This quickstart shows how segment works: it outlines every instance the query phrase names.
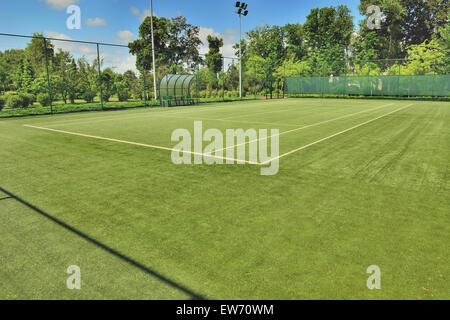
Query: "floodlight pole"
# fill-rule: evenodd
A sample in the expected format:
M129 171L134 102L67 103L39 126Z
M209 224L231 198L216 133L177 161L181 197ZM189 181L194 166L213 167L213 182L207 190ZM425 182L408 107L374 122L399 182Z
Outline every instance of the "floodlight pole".
M152 0L150 0L151 12L151 29L152 47L153 71L154 85L154 95L156 101L158 99L157 94L156 75L156 67L155 54L154 37L153 18L153 9Z
M241 14L237 14L239 15L239 82L240 98L242 98L242 49L241 30Z

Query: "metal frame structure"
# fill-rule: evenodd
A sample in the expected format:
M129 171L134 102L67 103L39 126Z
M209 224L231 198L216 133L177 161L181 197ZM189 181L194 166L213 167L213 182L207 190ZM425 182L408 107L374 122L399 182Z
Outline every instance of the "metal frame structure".
M159 89L159 93L161 104L161 106L175 106L195 104L195 101L191 95L191 91L190 88L195 77L195 75L177 74L167 74L161 79Z

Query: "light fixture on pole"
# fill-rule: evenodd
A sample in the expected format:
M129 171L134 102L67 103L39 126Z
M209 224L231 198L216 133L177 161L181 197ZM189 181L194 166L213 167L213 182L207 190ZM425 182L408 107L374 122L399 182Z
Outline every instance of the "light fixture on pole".
M239 15L239 84L240 98L242 98L242 53L241 34L241 17L242 15L247 16L248 14L248 10L246 10L248 6L247 4L243 2L238 1L235 3L235 7L239 9L235 12Z
M153 9L152 0L150 0L151 12L150 19L151 17L151 28L152 48L152 59L153 65L154 91L154 97L156 101L158 99L157 94L156 75L156 67L155 54L154 37L153 18Z

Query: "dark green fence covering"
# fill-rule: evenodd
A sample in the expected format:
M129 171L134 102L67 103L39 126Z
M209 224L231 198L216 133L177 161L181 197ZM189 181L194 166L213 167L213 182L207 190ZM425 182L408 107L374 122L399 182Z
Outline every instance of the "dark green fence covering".
M358 76L302 77L292 77L286 78L286 92L289 94L325 94L348 95L363 95L372 96L376 95L383 96L450 96L450 75L425 75L423 76Z

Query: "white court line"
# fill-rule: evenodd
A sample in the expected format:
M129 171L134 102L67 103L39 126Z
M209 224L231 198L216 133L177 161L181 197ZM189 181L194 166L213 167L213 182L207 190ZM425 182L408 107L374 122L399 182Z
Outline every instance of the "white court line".
M26 127L54 132L72 135L77 136L90 138L107 141L127 144L156 149L162 150L179 152L186 153L194 155L199 155L214 158L226 160L230 160L234 162L243 162L249 164L258 165L261 163L246 160L234 159L235 158L223 157L214 155L195 152L183 150L176 149L168 147L152 145L123 140L98 136L96 136L79 133L67 131L42 127L31 125L23 125Z
M240 120L232 120L228 119L224 120L225 119L209 118L198 118L188 117L174 116L166 115L168 116L162 115L158 115L158 117L168 118L181 119L187 119L201 121L209 121L230 122L242 123L255 124L273 125L282 126L287 126L296 127L299 125L297 124L295 125L293 124L274 123L266 122L244 121Z
M167 110L167 108L160 110L142 111L130 114L131 116L127 117L117 113L114 117L107 118L103 117L86 118L68 119L69 120L35 123L35 125L69 125L73 123L85 123L98 122L120 120L126 120L130 119L143 118L149 116L153 116L156 114L170 113L171 114L182 114L195 112L200 111L200 112L212 110L219 110L250 107L253 108L257 106L261 107L261 105L256 103L262 101L249 100L249 102L255 102L254 104L242 106L233 104L231 105L219 107L212 106L206 107L186 107L180 110L175 109L171 109ZM128 111L128 110L119 110L115 112ZM266 102L269 103L270 101Z
M306 129L312 127L335 121L349 117L366 112L372 111L389 106L394 104L395 103L392 103L388 104L373 108L346 115L340 117L327 120L300 127L282 132L278 134L269 136L263 139L257 139L239 144L224 148L217 151L221 151L237 147L243 145L268 139L273 137L282 135Z
M180 110L172 109L166 110L168 109L161 110L143 111L132 113L127 113L131 116L123 116L123 114L117 114L113 117L107 118L104 116L100 117L96 117L71 119L61 121L43 122L35 123L32 125L43 125L47 126L62 125L68 125L80 123L84 124L85 123L101 122L108 121L125 120L141 118L145 118L150 116L163 115L165 116L164 113L173 114L183 114L195 112L200 111L200 112L214 110L223 110L227 109L244 108L250 107L250 109L257 107L261 107L260 103L269 103L273 101L269 101L249 100L249 102L254 102L254 104L242 106L241 104L236 105L234 104L226 106L222 106L217 107L213 106L205 107L186 107ZM313 102L322 102L320 101L309 101L305 104L301 103L298 107L303 109L303 107L312 107L314 106L308 103ZM118 110L115 112L125 112L130 110Z
M402 110L411 106L412 106L412 103L401 108L395 110L388 113L372 119L359 124L334 134L311 143L301 147L295 149L285 153L277 157L268 160L262 163L259 164L261 165L265 165L273 161L284 157L294 153L305 149L314 145L332 138L357 128L375 121Z
M26 127L54 132L62 133L72 135L114 142L122 143L139 146L169 151L173 151L215 158L226 160L238 161L250 164L257 165L265 165L273 161L310 147L314 145L332 138L352 130L380 119L397 112L409 107L414 104L410 104L395 110L388 113L364 122L347 129L334 134L316 141L309 144L296 149L290 151L279 156L268 160L264 162L255 162L246 160L242 160L226 157L222 157L209 154L200 153L189 151L175 149L167 147L146 144L111 138L90 135L79 133L60 130L42 127L31 125L23 125ZM221 150L215 150L216 152Z

